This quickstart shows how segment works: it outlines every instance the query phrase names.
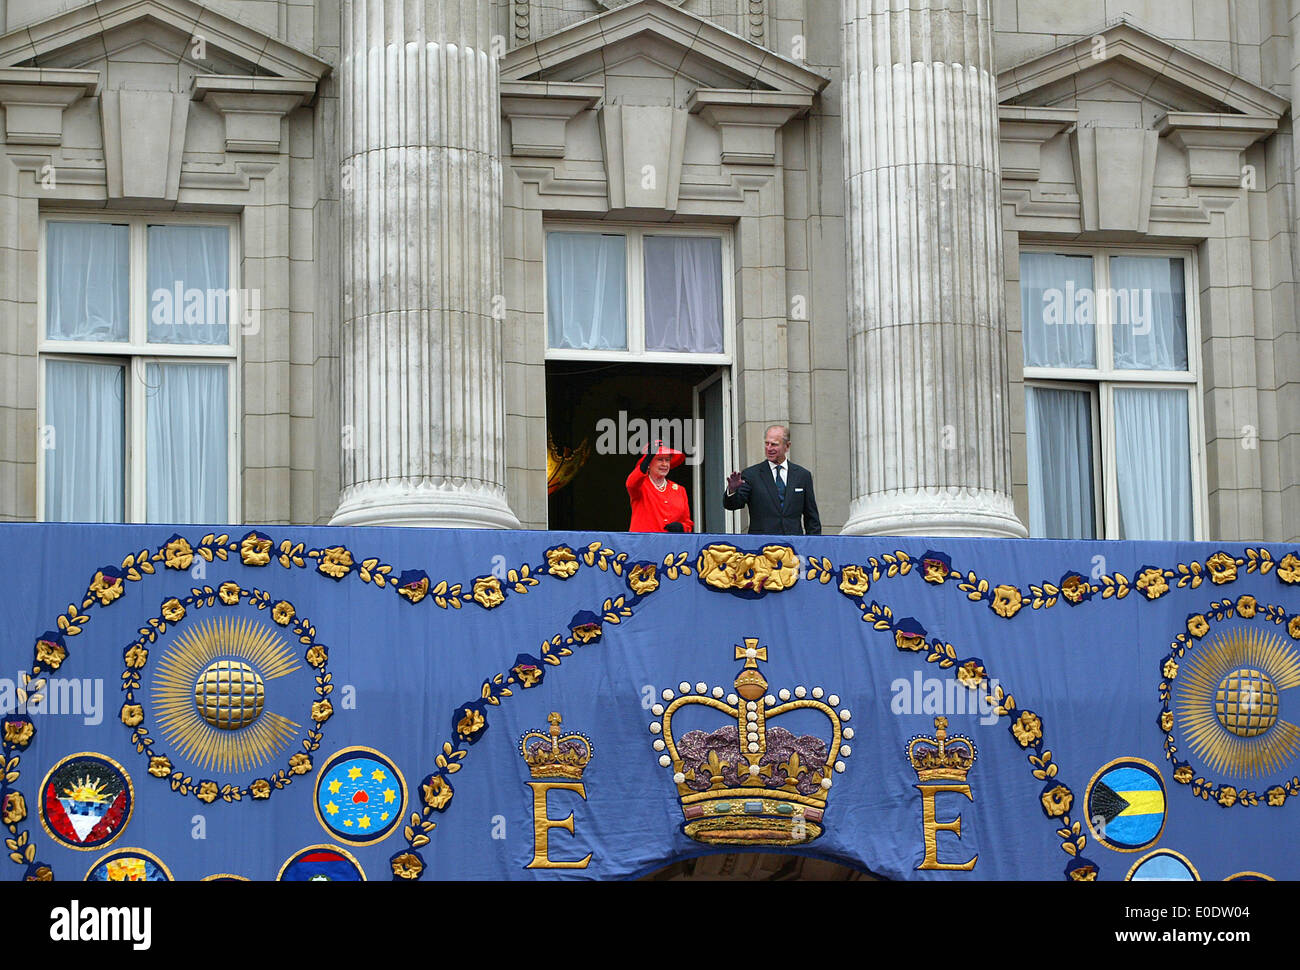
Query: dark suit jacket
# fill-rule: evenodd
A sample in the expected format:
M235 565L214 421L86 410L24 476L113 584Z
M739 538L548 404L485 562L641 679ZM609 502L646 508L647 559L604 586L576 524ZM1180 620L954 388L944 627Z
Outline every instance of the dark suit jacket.
M774 477L769 463L765 460L742 471L742 484L734 494L724 494L723 501L725 509L736 510L748 505L750 516L749 534L803 535L821 535L821 525L814 494L812 476L807 469L790 462L788 466L785 501L783 506L779 501Z

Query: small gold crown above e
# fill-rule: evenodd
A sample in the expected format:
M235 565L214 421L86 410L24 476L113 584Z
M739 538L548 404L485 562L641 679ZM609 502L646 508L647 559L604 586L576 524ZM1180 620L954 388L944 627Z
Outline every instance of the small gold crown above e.
M594 753L590 739L579 733L561 734L561 714L552 711L548 717L549 729L545 734L538 730L532 730L522 735L520 742L520 754L528 765L534 779L563 779L575 781L580 780Z
M917 735L909 743L907 749L908 757L920 781L946 780L964 782L977 757L977 753L973 740L961 735L949 737L947 733L948 720L944 717L936 717L934 721L936 732L934 737Z

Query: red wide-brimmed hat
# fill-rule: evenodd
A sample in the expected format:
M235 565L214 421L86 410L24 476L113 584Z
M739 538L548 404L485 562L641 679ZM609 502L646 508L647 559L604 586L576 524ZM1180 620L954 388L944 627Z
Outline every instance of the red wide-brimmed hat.
M682 452L665 446L660 440L654 443L655 450L651 457L656 458L667 455L670 459L670 470L676 468L685 462L687 456Z

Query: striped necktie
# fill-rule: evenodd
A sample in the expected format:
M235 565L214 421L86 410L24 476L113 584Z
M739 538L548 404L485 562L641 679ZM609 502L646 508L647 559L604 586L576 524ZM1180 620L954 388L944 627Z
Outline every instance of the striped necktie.
M786 492L786 484L784 479L782 466L778 465L775 470L776 474L776 485L778 497L783 508Z

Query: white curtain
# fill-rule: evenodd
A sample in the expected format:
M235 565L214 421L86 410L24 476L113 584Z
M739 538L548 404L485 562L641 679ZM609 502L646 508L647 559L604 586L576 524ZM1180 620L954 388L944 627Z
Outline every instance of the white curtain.
M228 365L222 364L184 364L152 363L146 364L147 428L147 521L165 523L222 523L229 519L228 485L229 422L227 412Z
M723 324L721 239L715 238L659 236L646 236L644 243L646 350L715 353L723 352Z
M1093 473L1092 408L1091 393L1083 391L1026 386L1026 415L1031 537L1075 540L1095 538L1096 508Z
M46 225L46 275L47 337L52 340L101 341L124 341L128 339L129 259L129 230L127 226L81 222L52 222Z
M45 520L50 521L119 522L124 519L124 368L121 364L50 360L45 365L46 426L42 430L41 443L45 460Z
M150 225L147 232L148 340L156 343L222 345L229 343L229 245L228 228L219 226L164 226Z
M1096 368L1096 315L1093 262L1091 257L1043 253L1023 252L1020 256L1024 366Z
M1165 370L1186 371L1188 367L1184 268L1182 258L1117 256L1110 258L1110 283L1112 291L1114 364L1117 369Z
M1188 416L1188 391L1180 389L1115 388L1114 393L1117 469L1121 538L1141 540L1189 540L1193 537Z
M626 237L621 235L566 232L548 232L547 237L547 289L549 346L558 349L627 350L627 322Z

